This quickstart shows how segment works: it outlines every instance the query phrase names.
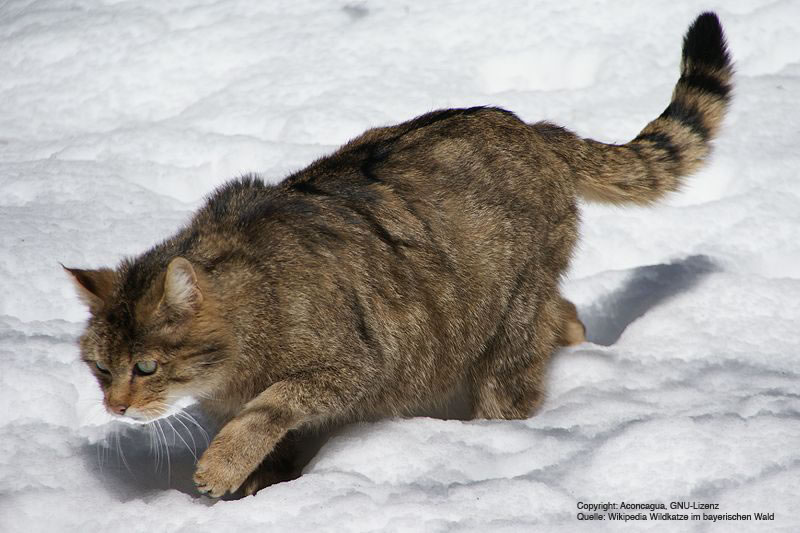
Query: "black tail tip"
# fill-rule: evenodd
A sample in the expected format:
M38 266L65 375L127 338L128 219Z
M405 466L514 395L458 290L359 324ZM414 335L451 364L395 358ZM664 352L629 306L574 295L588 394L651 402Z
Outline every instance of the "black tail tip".
M722 69L730 66L731 61L722 27L716 13L706 12L698 16L689 28L684 38L683 49L684 64L688 60L693 65Z

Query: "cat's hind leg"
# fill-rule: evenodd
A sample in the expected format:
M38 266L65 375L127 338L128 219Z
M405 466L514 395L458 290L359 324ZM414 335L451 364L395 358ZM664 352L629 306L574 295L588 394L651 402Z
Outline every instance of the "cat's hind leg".
M527 419L543 402L545 395L544 384L547 364L560 339L562 320L562 300L557 293L553 297L535 306L528 298L522 298L513 303L505 320L501 323L469 377L472 385L473 418L508 419Z
M559 306L561 317L561 326L559 330L558 340L558 344L565 346L577 345L586 341L586 328L579 318L575 305L571 302L562 297L559 297Z

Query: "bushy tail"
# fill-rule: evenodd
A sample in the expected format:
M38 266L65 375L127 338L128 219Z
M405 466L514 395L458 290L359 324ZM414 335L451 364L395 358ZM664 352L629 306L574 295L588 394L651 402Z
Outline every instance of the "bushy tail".
M703 13L692 24L684 37L680 77L673 92L671 103L661 115L647 125L635 139L624 145L605 144L589 139L576 139L568 143L556 142L556 149L572 166L578 178L579 192L588 200L619 204L627 203L650 204L660 199L668 192L680 189L684 177L699 168L710 151L710 141L716 136L730 99L733 69L720 22L714 13ZM546 123L540 123L534 126L549 136L572 135L566 131Z

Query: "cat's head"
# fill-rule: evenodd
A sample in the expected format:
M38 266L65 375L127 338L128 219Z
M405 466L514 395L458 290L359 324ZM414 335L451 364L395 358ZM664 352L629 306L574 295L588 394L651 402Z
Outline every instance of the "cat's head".
M204 396L212 390L218 375L218 367L224 364L230 347L228 330L214 301L210 281L185 258L177 257L168 262L166 267L152 266L146 269L132 262L125 262L117 269L84 270L64 267L73 279L79 295L89 308L91 315L86 330L80 339L81 356L97 379L104 395L104 404L110 413L144 423L167 415L175 402L184 396Z

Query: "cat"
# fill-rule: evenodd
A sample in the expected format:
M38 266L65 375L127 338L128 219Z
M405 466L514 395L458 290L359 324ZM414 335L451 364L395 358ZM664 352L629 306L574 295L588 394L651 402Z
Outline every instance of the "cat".
M577 241L578 197L604 203L649 205L681 187L685 177L704 163L730 100L733 70L721 26L715 14L705 12L694 21L684 38L680 76L667 109L627 144L613 145L582 138L549 122L527 124L505 109L486 107L434 111L395 126L374 128L273 186L252 175L232 181L215 191L184 228L140 256L124 260L118 267L93 270L66 268L91 314L80 344L81 356L99 381L108 411L143 423L165 415L177 397L192 396L223 425L198 462L194 478L198 490L215 498L240 490L250 495L279 477L293 457L295 431L334 423L409 415L421 406L439 403L456 387L467 387L474 418L513 419L528 418L543 401L546 364L557 346L583 342L585 331L573 305L559 294L559 283Z

